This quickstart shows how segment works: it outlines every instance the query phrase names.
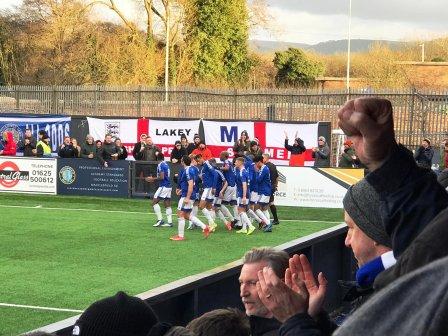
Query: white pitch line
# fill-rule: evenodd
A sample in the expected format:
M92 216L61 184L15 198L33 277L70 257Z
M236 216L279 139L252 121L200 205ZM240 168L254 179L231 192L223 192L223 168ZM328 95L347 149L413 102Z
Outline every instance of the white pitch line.
M83 313L83 310L66 309L62 308L44 307L38 306L20 305L16 304L0 303L0 306L5 307L22 308L40 310L55 311L64 312Z
M155 215L155 213L149 212L124 211L122 210L113 210L91 209L67 208L54 208L39 206L29 206L7 205L0 205L0 208L19 208L23 209L46 210L54 210L59 211L63 210L68 211L88 211L97 212L114 213L131 214L146 215L150 214L151 215ZM281 220L281 222L301 222L320 223L341 224L343 221L327 221L305 220Z

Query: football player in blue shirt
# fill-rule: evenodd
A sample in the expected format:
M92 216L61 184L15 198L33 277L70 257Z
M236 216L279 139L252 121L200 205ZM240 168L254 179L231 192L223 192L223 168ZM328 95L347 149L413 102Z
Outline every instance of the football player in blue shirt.
M195 159L200 169L200 174L202 181L203 192L200 198L199 208L202 212L206 218L211 231L214 232L217 226L215 223L213 218L214 212L211 211L214 199L214 185L215 175L214 173L215 169L210 162L204 159L201 154L195 155Z
M232 230L231 222L228 221L221 208L222 206L222 196L221 191L227 187L227 182L221 170L215 169L214 172L215 177L214 182L214 189L215 191L214 196L215 196L213 204L213 211L215 212L215 216L216 218L216 214L225 224L226 228L230 231Z
M157 176L155 177L150 176L145 179L147 182L152 183L158 181L159 185L158 189L154 195L153 202L153 208L157 217L157 222L152 226L157 227L161 226L166 227L172 227L172 220L171 197L172 189L171 185L170 176L170 168L167 162L164 161L164 155L159 152L156 158L159 163L157 167ZM159 203L163 199L167 219L167 223L164 223L161 210Z
M209 236L210 232L209 227L192 214L191 213L193 206L194 188L196 173L194 168L190 166L191 164L191 157L185 156L180 160L184 169L179 172L178 185L176 192L180 197L178 205L178 235L169 238L174 241L180 241L184 240L185 219L189 219L196 225L202 228L205 239Z
M229 152L223 151L220 155L220 159L223 164L220 169L225 177L227 182L226 187L222 189L220 197L222 198L221 210L225 216L231 220L234 228L239 221L239 217L237 203L236 192L235 177L235 173L232 161L229 158ZM226 205L230 205L233 206L233 216L228 209Z
M246 233L248 236L254 232L255 228L251 223L246 213L248 208L249 200L249 190L248 183L249 179L247 170L244 167L244 157L238 157L235 161L235 169L237 192L238 210L242 227L243 228L236 233Z
M269 205L269 200L271 196L272 191L272 187L269 168L263 163L263 159L262 155L258 155L254 157L255 168L257 172L256 179L258 190L259 198L257 203L260 208L256 210L256 214L265 222L264 231L267 232L272 232L272 223L270 222Z
M193 208L191 212L191 215L197 217L200 198L200 185L201 187L200 171L198 167L197 162L194 157L196 157L192 154L188 155L191 159L191 164L192 170L194 174L194 187L192 201L193 199ZM189 230L196 228L194 224L190 219L188 227Z

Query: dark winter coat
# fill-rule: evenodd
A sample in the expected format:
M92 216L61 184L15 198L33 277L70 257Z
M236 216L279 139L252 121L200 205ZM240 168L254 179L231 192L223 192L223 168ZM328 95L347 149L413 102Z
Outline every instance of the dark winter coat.
M315 158L314 167L330 167L330 149L326 143L325 145L321 146L318 147L318 151L312 153L312 157Z
M37 143L35 138L31 136L32 137L26 138L25 138L18 143L17 146L20 151L23 151L23 156L26 157L31 157L36 155L33 153L33 149L36 149L36 145ZM26 144L25 145L25 140L28 139L30 143Z
M102 166L104 163L111 160L112 158L112 156L110 155L118 153L117 149L114 143L107 144L109 143L104 142L102 147L98 150L97 155L97 157Z
M279 334L278 331L281 325L279 321L274 318L270 319L256 316L250 316L249 319L251 331L251 336L276 336Z
M79 156L79 154L78 149L73 146L72 144L68 145L62 144L58 151L58 156L62 158L74 158Z
M416 151L414 155L414 157L418 165L424 168L426 168L430 169L432 165L432 160L434 155L434 151L431 147L425 148L421 146Z
M355 165L357 160L352 158L355 156L355 152L354 149L350 148L346 148L342 154L339 163L339 167L342 168L351 168Z
M118 160L126 160L128 156L128 154L127 149L123 146L119 147L117 147L117 151L119 155L118 156Z
M81 151L81 157L89 159L89 154L93 154L93 158L96 158L97 151L95 143L91 144L88 144L87 142L83 144Z
M285 149L286 149L292 153L290 154L301 154L305 152L306 150L306 148L302 139L298 138L298 145L289 145L288 140L289 139L285 139L285 143L284 145Z

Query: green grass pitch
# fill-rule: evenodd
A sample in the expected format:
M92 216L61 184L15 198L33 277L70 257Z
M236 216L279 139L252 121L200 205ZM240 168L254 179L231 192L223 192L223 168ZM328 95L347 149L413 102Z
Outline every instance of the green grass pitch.
M274 227L274 233L263 233L257 230L252 236L240 235L226 231L221 223L216 232L207 239L203 238L200 230L186 231L186 242L172 242L168 238L176 233L176 228L152 228L155 221L150 200L23 195L1 193L0 198L0 247L0 272L1 276L0 303L61 308L82 310L97 299L114 294L117 290L124 290L131 294L137 294L175 280L219 266L238 259L252 246L274 246L335 225L343 221L342 209L279 208L280 225ZM71 316L76 313L59 312L0 306L0 335L16 335Z

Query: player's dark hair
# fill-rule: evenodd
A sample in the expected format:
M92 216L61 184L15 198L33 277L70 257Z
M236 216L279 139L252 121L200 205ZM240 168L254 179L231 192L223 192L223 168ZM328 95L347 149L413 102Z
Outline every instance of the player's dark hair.
M257 163L258 162L263 162L263 156L261 155L255 155L253 159L253 162Z
M159 161L164 161L164 154L162 152L158 152L156 156L156 160Z
M181 160L185 165L189 166L191 163L191 159L188 155L184 155Z
M202 154L198 154L194 156L194 159L197 161L202 158Z

